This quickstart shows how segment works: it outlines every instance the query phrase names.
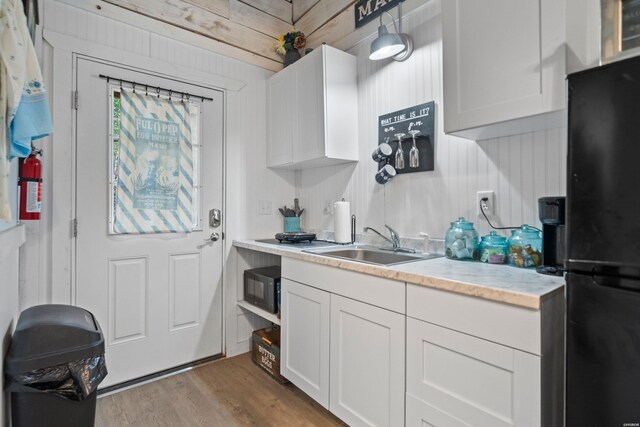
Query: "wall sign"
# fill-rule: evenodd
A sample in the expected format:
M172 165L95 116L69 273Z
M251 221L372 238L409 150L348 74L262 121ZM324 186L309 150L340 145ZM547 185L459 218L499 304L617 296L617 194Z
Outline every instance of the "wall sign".
M397 174L428 171L434 171L434 143L435 101L422 104L379 116L379 137L378 144L387 143L391 146L393 151L387 162L379 162L379 170L386 164L392 165L396 170ZM399 139L403 150L399 152ZM415 149L413 142L413 136L415 136Z
M358 28L366 24L379 16L384 12L389 10L405 0L359 0L354 4L355 28Z
M636 0L600 0L601 21L600 25L601 33L600 45L601 47L601 62L606 63L638 55L640 52L640 1Z

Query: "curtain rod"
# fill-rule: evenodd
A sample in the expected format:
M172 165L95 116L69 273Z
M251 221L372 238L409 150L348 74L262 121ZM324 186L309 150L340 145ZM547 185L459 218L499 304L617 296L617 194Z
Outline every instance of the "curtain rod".
M114 77L100 74L98 78L106 79L108 84L110 81L119 82L121 87L123 83L128 84L132 86L135 93L136 85L140 88L144 88L146 94L148 94L148 89L153 89L158 96L159 96L161 92L168 92L170 99L172 95L178 95L184 100L185 96L188 102L190 97L200 98L202 102L207 101L213 101L213 98L205 97L200 95L196 95L185 92L177 91L156 86L138 83L136 82Z

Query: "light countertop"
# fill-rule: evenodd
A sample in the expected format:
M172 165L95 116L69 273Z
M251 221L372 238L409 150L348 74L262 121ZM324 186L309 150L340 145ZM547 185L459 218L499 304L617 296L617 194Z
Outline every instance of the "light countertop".
M539 274L533 269L522 269L505 265L494 265L477 262L469 262L449 260L444 257L389 266L379 266L303 252L301 248L294 245L277 245L258 242L254 240L234 240L233 244L237 247L294 258L343 269L429 287L533 309L540 309L544 300L564 290L564 278Z

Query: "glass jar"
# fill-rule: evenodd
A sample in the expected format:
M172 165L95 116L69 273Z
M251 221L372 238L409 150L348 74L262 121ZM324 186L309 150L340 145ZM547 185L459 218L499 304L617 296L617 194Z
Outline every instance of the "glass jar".
M507 238L500 235L495 231L491 231L489 234L482 237L479 246L479 260L482 262L494 264L503 264L507 261L508 245Z
M473 260L478 259L478 252L479 236L477 232L473 227L473 223L467 221L461 216L457 221L451 222L451 227L447 232L445 238L445 253L447 258L459 260Z
M542 239L540 231L526 224L517 229L512 231L511 235L508 240L509 248L508 260L510 265L524 268L535 267L541 265L542 259Z

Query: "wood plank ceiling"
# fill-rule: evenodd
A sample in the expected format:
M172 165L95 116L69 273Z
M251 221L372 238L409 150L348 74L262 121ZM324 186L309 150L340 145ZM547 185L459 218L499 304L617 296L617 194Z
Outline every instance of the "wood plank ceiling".
M266 58L269 69L277 70L281 68L282 57L274 51L278 36L289 31L294 27L308 35L308 47L316 47L323 42L333 44L354 31L353 3L357 0L118 0L105 0L106 2L145 16L179 27L251 53L260 57L260 61L255 61L256 65L264 66Z

